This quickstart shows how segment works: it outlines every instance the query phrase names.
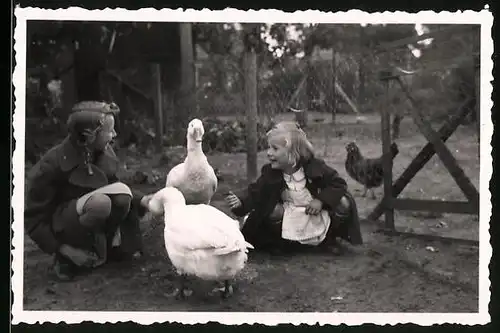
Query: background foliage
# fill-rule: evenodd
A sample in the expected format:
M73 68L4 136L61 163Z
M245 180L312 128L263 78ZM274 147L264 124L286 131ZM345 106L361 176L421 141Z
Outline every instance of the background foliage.
M248 44L255 45L258 57L258 109L260 120L259 130L261 141L266 127L279 115L289 111L288 107L319 112L327 117L333 114L353 112L342 96L333 88L336 81L362 114L377 113L384 107L403 117L409 110L408 100L396 85L386 87L378 78L379 71L390 65L417 72L404 78L414 97L420 101L430 117L438 119L445 117L467 97L475 97L475 82L472 55L479 52L479 29L470 29L424 43L406 44L382 53L378 45L439 29L446 29L447 25L425 25L293 24L260 24L256 25L193 23L192 28L196 72L195 87L189 99L192 106L187 113L176 97L180 64L178 32L174 23L135 23L95 22L91 23L31 21L28 25L27 83L27 160L34 163L40 154L64 135L64 124L67 111L82 95L82 89L92 96L116 101L123 110L119 125L121 147L150 148L156 135L151 62L159 62L162 67L161 79L164 91L163 107L167 116L164 143L170 145L183 145L182 138L173 134L180 126L177 116L205 118L207 126L206 149L227 152L245 151L245 109L243 55ZM78 77L75 65L79 60L79 72L90 66L99 69L99 77Z

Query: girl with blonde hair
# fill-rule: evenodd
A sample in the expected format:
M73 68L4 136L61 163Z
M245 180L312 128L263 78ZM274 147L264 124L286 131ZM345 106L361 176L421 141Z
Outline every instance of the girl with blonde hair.
M270 162L262 167L260 177L243 192L237 195L230 192L226 199L234 214L241 217L246 216L242 231L246 239L258 249L273 249L315 247L338 250L336 238L341 237L353 244L361 244L362 240L355 201L348 191L346 182L337 171L315 156L314 149L306 134L295 122L279 122L267 134L268 145L267 156Z

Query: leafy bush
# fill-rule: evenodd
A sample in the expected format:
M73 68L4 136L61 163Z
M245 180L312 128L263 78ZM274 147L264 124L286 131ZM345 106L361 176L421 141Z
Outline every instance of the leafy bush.
M239 120L231 120L225 121L215 118L205 118L203 121L205 129L205 133L203 141L203 150L208 153L215 152L233 153L246 151L246 123ZM268 127L260 123L257 124L258 150L260 151L267 148L267 143L265 135L268 129Z

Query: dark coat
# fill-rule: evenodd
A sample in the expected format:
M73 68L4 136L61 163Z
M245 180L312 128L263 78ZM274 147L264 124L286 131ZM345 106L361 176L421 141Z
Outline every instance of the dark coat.
M104 152L96 156L92 165L93 175L89 175L84 164L84 156L74 146L67 137L63 142L50 149L29 172L27 179L27 192L25 198L25 205L24 216L25 230L41 250L49 254L56 253L61 244L53 229L53 225L65 225L67 221L56 220L63 218L56 212L71 201L77 199L83 195L100 187L119 181L116 175L119 167L118 159L112 148L108 147ZM128 246L135 248L130 251L136 251L141 247L140 232L138 224L139 215L144 214L145 210L140 205L140 201L143 195L136 191L132 191L133 197L130 211L122 225L122 246L124 239ZM75 215L67 218L78 219L75 209Z
M247 240L255 246L265 238L269 238L267 226L271 223L269 217L277 204L282 202L282 193L286 188L286 183L280 170L272 168L269 163L262 167L260 177L253 183L249 185L246 191L237 195L242 202L241 206L233 210L234 214L241 217L249 213L248 217L242 229L243 234ZM345 225L338 231L345 231L337 236L345 238L354 244L362 243L356 206L352 196L348 193L346 181L340 176L336 170L328 166L323 160L316 158L301 164L306 178L306 187L313 197L321 201L325 210L329 211L332 219L332 228L340 227L336 223L335 210L343 196L347 196L351 203L352 210L350 224L355 224L354 228ZM280 230L273 236L281 238Z

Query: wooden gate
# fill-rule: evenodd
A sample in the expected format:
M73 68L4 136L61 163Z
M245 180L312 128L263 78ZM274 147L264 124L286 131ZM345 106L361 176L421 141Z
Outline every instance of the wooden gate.
M431 239L445 239L468 243L477 244L476 240L461 239L431 235L397 231L394 222L394 210L424 211L442 213L470 214L479 215L479 195L478 191L467 176L445 144L446 140L451 136L471 111L467 106L471 99L465 101L439 130L435 131L425 120L419 103L411 94L401 77L408 74L394 68L380 72L380 79L384 81L387 89L391 80L397 82L411 104L411 116L418 129L424 136L428 142L415 157L397 180L393 184L392 161L390 150L391 141L390 116L387 107L381 109L381 126L383 154L384 184L384 197L367 218L372 221L377 220L383 213L385 218L385 233L421 237ZM431 159L434 154L437 154L467 199L467 201L450 201L406 199L398 198L398 196L417 173ZM436 34L429 33L416 37L393 42L385 46L386 50L393 47L436 36ZM479 61L475 61L475 67L479 68ZM457 30L447 29L448 34ZM477 109L480 103L475 103ZM440 30L437 34L443 34Z

